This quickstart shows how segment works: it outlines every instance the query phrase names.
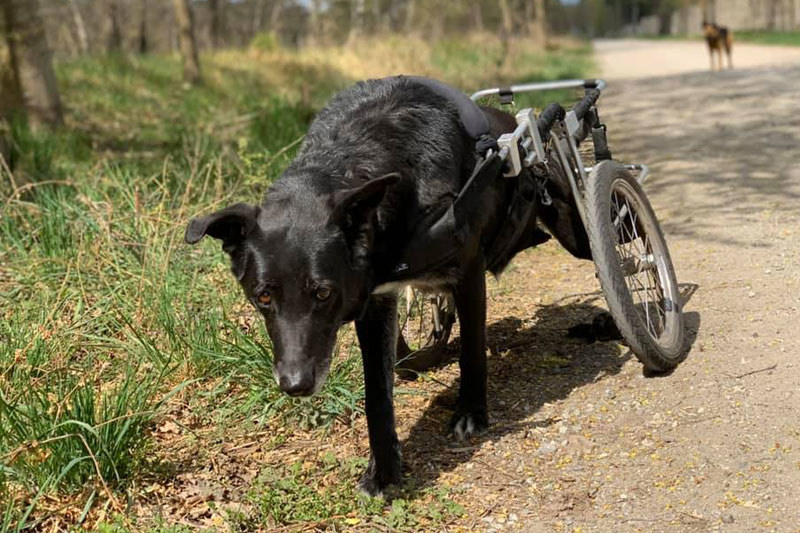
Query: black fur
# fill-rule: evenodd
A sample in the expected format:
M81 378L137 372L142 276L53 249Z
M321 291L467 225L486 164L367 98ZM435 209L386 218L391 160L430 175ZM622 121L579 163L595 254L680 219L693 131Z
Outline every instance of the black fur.
M371 494L400 479L400 451L395 429L392 394L397 330L396 297L390 288L383 287L403 248L420 225L430 223L451 204L475 166L474 142L464 131L455 108L446 99L422 85L400 78L361 82L335 96L313 122L298 156L267 192L260 207L239 204L189 223L185 240L194 244L205 234L222 240L225 251L231 255L232 269L247 296L264 317L275 351L275 375L282 389L292 395L308 395L318 390L327 374L338 327L354 319L363 357L366 386L366 410L371 451L371 463L360 485ZM490 263L499 272L519 250L542 241L533 215L515 248L505 248L503 258L491 257L491 244L501 227L518 181L499 177L485 195L471 225L475 230L452 263L426 275L415 283L453 292L461 325L461 380L457 410L450 427L462 439L487 428L486 391L485 270ZM515 129L514 118L497 110L484 109L494 136ZM566 218L553 215L557 231Z

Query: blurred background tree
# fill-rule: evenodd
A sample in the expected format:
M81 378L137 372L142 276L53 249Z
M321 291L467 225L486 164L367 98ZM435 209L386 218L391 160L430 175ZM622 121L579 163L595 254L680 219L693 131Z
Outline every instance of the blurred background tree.
M359 39L397 32L430 41L461 37L466 33L498 36L506 52L515 37L531 37L546 49L549 34L566 34L587 37L644 34L699 33L700 20L715 20L735 29L800 29L800 0L561 0L176 0L172 2L140 0L1 0L4 35L0 49L0 117L13 109L26 110L33 125L59 124L61 115L58 91L50 62L51 53L60 56L112 53L133 54L181 52L186 83L200 82L199 52L212 49L243 48L255 43L260 50L353 44Z
M194 38L198 50L247 46L261 32L273 33L277 42L285 47L342 44L359 37L391 32L413 33L424 39L438 39L470 32L535 36L544 46L548 32L592 36L634 32L643 19L658 33L677 33L676 21L696 14L712 19L724 19L731 27L745 29L788 29L800 27L800 0L602 0L185 0L192 13L195 27ZM171 2L139 0L38 0L40 12L52 50L59 55L79 55L91 52L114 51L133 53L178 51L180 45L178 16ZM698 32L696 28L686 28L681 31Z
M60 125L63 121L61 105L56 78L53 69L43 21L40 15L38 0L2 0L2 14L7 51L4 55L8 65L2 70L2 95L0 109L6 108L7 112L17 108L26 114L32 127L37 128L48 125Z
M191 84L198 84L201 80L199 60L194 28L194 19L189 0L174 0L175 10L179 33L179 46L183 62L183 77L185 82Z

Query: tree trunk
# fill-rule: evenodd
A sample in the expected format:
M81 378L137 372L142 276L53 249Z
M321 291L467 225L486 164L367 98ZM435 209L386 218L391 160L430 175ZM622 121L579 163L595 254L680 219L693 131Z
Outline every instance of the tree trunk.
M535 38L542 48L546 47L548 40L545 0L535 0L535 17L534 22Z
M220 4L220 0L209 0L210 22L210 41L212 49L220 47L222 40L222 8Z
M408 34L414 31L414 27L416 14L416 0L408 0L406 9L404 26L405 28L405 33Z
M140 0L140 23L138 43L139 54L146 54L148 51L147 28L147 0Z
M499 6L501 13L501 25L500 29L501 49L501 56L499 64L504 64L510 49L510 41L513 28L513 24L508 0L499 0Z
M281 28L281 17L284 5L284 0L275 0L272 9L270 17L270 31L276 34L276 38L280 34Z
M251 30L251 39L255 37L261 30L263 26L263 0L253 0L253 11L251 23L252 23Z
M522 33L526 35L535 37L536 31L536 26L535 13L534 9L533 0L523 0L524 18L524 23L522 26Z
M80 51L83 55L89 52L89 42L83 17L75 0L69 0L69 7L75 24L77 37Z
M185 82L192 84L198 84L201 80L200 68L196 43L194 33L193 15L189 4L189 0L174 0L174 4L179 33L179 46L183 62L183 78Z
M108 5L109 29L107 51L111 53L120 51L122 47L122 37L119 24L117 0L109 0Z
M30 125L35 129L45 125L59 125L63 123L62 108L55 74L52 66L51 53L47 43L43 21L39 13L39 0L3 0L4 15L6 26L6 34L12 67L19 90L23 107L27 114Z
M351 42L356 38L362 36L364 33L364 23L366 7L365 4L365 0L351 0L352 3L351 8L351 13L350 28L348 37L348 41Z
M57 43L60 50L68 50L70 56L75 57L81 54L79 45L76 40L74 35L66 25L58 25L56 32L56 37L52 39ZM50 34L52 37L52 32Z
M323 31L322 28L321 7L322 0L312 0L310 8L310 21L308 33L309 33L308 42L312 45L317 45L321 44Z
M678 19L679 23L679 27L677 29L677 33L682 34L686 34L690 32L688 25L689 15L689 4L688 0L681 0L679 8L679 15ZM694 27L692 30L696 30Z
M380 0L372 0L372 17L373 19L371 28L373 33L378 33L380 30L382 15Z
M484 30L483 14L482 13L480 2L474 1L471 8L474 29L478 32L483 32Z
M18 85L12 67L7 47L4 44L0 46L0 95L3 95L0 99L0 156L13 172L9 139L10 137L8 125L3 119L8 112L16 108L21 106L21 99L18 90ZM2 22L4 12L0 9L0 22ZM5 31L4 27L0 25L0 30Z
M794 15L793 22L793 27L796 29L800 28L800 0L793 0L793 11Z
M767 8L767 18L766 22L768 30L775 30L777 26L777 18L778 4L777 0L767 0L768 7Z
M431 42L437 42L441 40L445 28L445 9L439 4L432 15L430 21L430 29L429 38Z

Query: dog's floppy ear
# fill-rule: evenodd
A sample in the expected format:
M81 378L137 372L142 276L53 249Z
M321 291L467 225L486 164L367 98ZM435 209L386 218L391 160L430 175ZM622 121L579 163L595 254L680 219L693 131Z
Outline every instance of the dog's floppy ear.
M400 175L396 172L370 180L360 187L339 191L334 195L333 200L334 207L331 219L345 229L368 220L383 199L387 188L397 183L400 179Z
M198 242L206 235L223 241L223 248L237 245L242 241L248 232L256 223L259 208L254 205L243 203L237 203L205 217L199 217L191 219L185 231L185 243L194 244Z
M371 221L388 188L398 182L401 177L398 173L392 173L371 180L359 187L337 192L333 198L333 211L331 217L331 221L342 229L355 258L365 255L371 246L372 240L372 229Z

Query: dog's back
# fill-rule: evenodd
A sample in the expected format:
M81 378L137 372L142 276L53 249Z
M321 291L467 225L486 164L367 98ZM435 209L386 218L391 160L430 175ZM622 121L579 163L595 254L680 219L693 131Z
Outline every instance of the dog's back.
M705 22L703 25L703 33L709 48L712 51L724 49L726 53L730 54L732 49L733 39L733 35L729 28L717 25L718 24Z
M388 194L381 222L390 225L398 214L407 219L434 210L443 202L452 201L463 184L457 179L469 172L474 164L472 148L460 129L457 113L445 99L420 85L399 77L360 82L337 94L317 116L311 125L298 155L281 179L276 182L266 196L302 180L312 191L329 192L338 188L355 187L371 179L392 173L400 173L404 180ZM391 213L392 205L402 205L403 213Z
M399 249L398 244L408 242L416 230L432 222L454 201L475 166L475 140L468 135L460 121L458 109L446 98L427 87L408 78L397 77L360 82L338 94L317 116L310 127L299 154L284 174L267 192L268 199L284 192L295 198L304 194L329 194L335 190L356 187L370 180L392 173L399 173L403 179L388 192L377 213L381 234L375 244L389 248L379 255L391 260ZM485 219L479 228L491 230L499 221L499 208L505 200L507 180L499 180L485 196L485 208L480 210ZM493 136L513 129L516 125L513 117L503 113L487 115Z

